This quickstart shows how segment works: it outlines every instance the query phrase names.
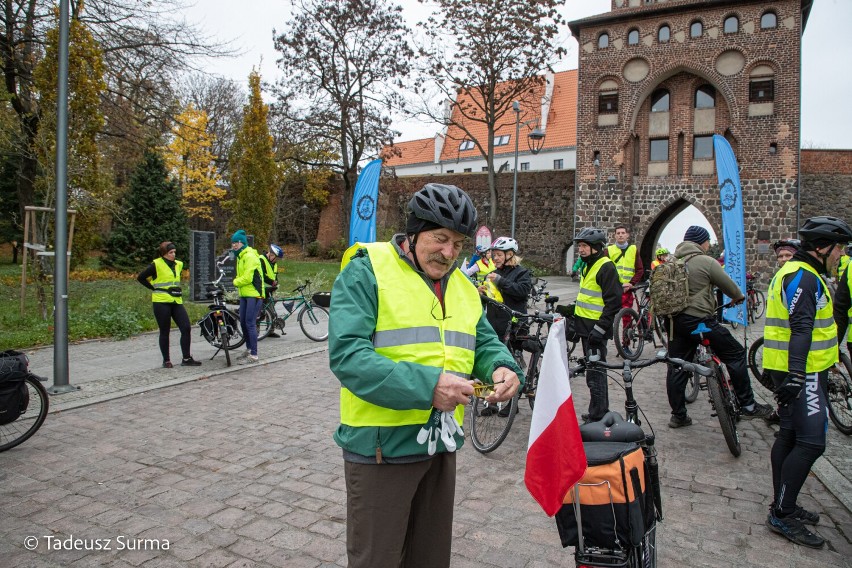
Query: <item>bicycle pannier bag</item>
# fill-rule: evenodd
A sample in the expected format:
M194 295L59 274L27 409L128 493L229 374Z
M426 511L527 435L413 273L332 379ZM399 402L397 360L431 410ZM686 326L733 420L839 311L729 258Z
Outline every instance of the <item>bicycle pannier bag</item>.
M580 337L576 334L576 322L574 312L576 305L574 304L570 304L566 306L562 305L557 305L554 310L565 318L565 329L566 341L570 343L576 343L580 341Z
M563 506L556 515L556 522L563 547L579 545L576 513L574 491L578 491L584 546L612 550L617 550L632 546L639 546L646 531L654 525L653 509L643 452L640 446L634 443L604 442L585 442L584 446L588 464L587 470L580 482L571 489L565 497Z
M687 262L698 253L658 265L651 273L649 291L654 314L660 316L672 316L678 314L688 306L689 295Z
M25 381L28 374L28 361L25 354L10 350L0 352L0 425L8 424L18 419L27 409L29 402L29 391Z

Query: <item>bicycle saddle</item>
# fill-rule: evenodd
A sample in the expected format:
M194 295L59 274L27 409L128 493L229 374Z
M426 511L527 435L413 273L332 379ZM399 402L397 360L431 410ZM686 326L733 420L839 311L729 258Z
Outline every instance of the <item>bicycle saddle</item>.
M635 424L625 421L619 413L610 410L600 421L592 422L580 426L581 437L583 442L639 442L645 439L645 433L641 428Z
M696 329L691 332L692 335L698 335L702 333L707 333L711 331L711 329L710 328L706 326L704 322L700 322Z
M559 296L551 296L547 298L546 297L545 302L547 304L553 304L559 301Z

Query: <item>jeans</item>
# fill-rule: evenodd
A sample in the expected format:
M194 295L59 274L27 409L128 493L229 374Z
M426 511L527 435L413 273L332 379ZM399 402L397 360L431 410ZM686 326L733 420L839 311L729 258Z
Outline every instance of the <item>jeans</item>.
M263 298L240 297L240 321L242 333L246 339L246 346L252 355L257 356L257 351L258 337L256 323L258 314L263 304Z
M712 315L703 317L680 314L673 318L673 334L669 342L669 356L689 361L693 360L700 341L700 335L691 333L702 323L711 331L703 333L704 338L709 340L711 349L727 367L741 407L747 407L755 402L748 373L745 348ZM689 373L681 369L676 371L669 367L667 373L667 393L673 415L683 419L686 415L685 387L688 381Z

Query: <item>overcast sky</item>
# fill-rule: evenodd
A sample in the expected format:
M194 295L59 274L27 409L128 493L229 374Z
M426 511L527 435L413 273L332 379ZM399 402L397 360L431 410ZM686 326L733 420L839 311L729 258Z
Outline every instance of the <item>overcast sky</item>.
M852 75L849 71L852 60L852 33L848 30L852 20L852 0L815 0L803 38L802 107L802 143L804 147L852 149L852 114L846 100L852 89ZM252 67L258 67L265 82L275 78L277 53L273 48L272 29L284 30L290 10L290 3L282 0L244 0L236 10L234 0L199 0L196 5L185 9L187 19L200 25L210 36L231 42L244 52L237 58L216 60L209 65L217 73L244 83ZM569 21L609 11L611 0L568 0L561 13ZM679 241L689 221L699 222L700 213L695 208L693 214L685 213L668 225L663 234L663 245L671 249ZM393 127L402 132L401 141L431 136L436 132L435 126L412 121L404 122L400 120ZM415 0L401 0L410 27L427 16L432 9ZM577 43L566 31L565 39L568 53L556 66L557 70L577 68Z

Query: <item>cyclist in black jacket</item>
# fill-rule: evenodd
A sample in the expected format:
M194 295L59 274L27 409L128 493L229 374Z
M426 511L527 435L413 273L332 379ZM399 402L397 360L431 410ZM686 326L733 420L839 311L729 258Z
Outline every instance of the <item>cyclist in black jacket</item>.
M527 300L532 289L532 281L530 271L520 265L521 259L517 254L519 245L515 239L508 237L499 237L491 244L492 260L497 268L485 277L495 285L502 296L502 302L508 307L515 311L526 313ZM486 313L487 319L502 340L510 323L511 318L508 313L493 306L488 306ZM480 292L484 292L484 287L480 287Z

